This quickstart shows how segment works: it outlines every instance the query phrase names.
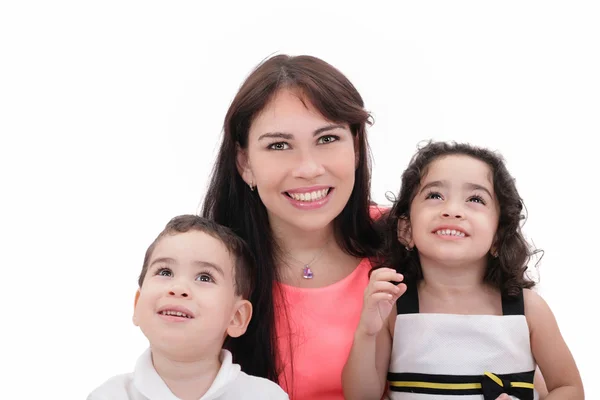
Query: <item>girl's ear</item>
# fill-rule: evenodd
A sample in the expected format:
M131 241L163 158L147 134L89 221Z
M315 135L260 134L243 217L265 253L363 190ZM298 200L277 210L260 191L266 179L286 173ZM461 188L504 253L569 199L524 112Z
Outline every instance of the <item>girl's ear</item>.
M494 239L494 240L490 249L490 253L494 258L498 258L499 254L498 246L497 244L498 240L497 235Z
M401 216L398 220L397 231L398 241L408 250L412 250L414 243L412 237L412 233L410 221L407 216Z

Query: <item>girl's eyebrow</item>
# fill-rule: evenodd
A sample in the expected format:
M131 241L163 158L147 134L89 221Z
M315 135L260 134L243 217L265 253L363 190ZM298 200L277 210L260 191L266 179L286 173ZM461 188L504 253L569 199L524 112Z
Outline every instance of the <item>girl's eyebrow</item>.
M419 194L426 190L430 188L443 188L448 186L447 181L432 181L423 186L419 192ZM470 190L480 190L485 192L490 198L494 198L490 191L484 186L477 184L468 182L470 183L464 183L464 187Z
M442 188L448 185L446 181L433 181L423 186L419 192L419 194L426 190L430 188L434 188L434 187L438 188Z
M464 186L471 190L480 190L486 192L489 197L493 199L494 197L489 190L485 187L481 185L473 183L466 183Z

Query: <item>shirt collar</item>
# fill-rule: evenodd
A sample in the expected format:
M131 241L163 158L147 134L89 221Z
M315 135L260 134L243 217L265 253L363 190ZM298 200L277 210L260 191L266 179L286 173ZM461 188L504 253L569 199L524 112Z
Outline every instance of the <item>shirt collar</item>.
M137 360L134 372L134 385L136 389L148 399L173 400L181 400L174 395L163 380L156 371L153 365L151 349L149 347ZM238 364L233 364L231 354L228 350L222 349L220 355L221 366L215 379L205 395L198 400L208 400L213 399L224 391L229 383L234 380L240 372L241 368Z

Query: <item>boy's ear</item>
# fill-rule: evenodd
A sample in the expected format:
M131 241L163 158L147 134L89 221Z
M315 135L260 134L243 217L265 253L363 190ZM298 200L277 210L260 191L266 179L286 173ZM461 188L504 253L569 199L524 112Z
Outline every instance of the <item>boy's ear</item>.
M249 164L248 155L247 149L242 149L239 144L236 144L236 165L238 172L242 178L247 184L251 186L255 186L255 180L251 169Z
M412 249L414 247L414 243L412 237L412 233L410 221L407 216L403 216L398 219L397 230L398 241L404 246L408 249Z
M135 326L139 326L138 324L136 312L137 308L137 304L140 296L140 292L139 288L136 292L134 300L134 311L132 319L133 323Z
M227 334L231 337L239 337L245 333L252 316L252 305L249 300L241 299L236 302L234 312L229 325L227 329Z

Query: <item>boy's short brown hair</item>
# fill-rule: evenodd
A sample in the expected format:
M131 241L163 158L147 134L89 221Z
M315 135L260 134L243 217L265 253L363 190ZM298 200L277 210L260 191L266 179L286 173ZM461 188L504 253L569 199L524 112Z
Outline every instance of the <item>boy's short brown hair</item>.
M158 242L167 235L171 235L193 231L199 231L207 234L222 242L228 250L234 260L234 283L236 295L241 295L244 299L248 299L254 286L255 262L253 256L244 240L239 237L230 229L208 219L195 215L188 214L175 217L169 221L163 230L156 238L148 248L145 254L142 270L139 277L138 282L140 288L142 287L147 271L152 254Z

